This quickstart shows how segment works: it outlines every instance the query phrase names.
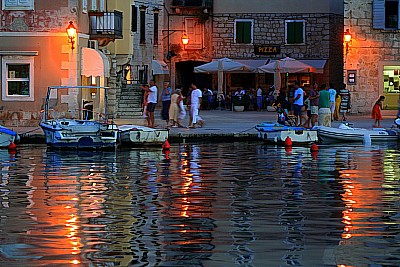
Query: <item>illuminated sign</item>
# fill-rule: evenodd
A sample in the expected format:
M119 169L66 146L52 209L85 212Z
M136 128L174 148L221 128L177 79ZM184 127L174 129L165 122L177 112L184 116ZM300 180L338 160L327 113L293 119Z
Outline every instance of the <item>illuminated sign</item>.
M254 53L257 55L273 55L280 54L280 46L274 45L266 45L264 46L255 46L254 49Z

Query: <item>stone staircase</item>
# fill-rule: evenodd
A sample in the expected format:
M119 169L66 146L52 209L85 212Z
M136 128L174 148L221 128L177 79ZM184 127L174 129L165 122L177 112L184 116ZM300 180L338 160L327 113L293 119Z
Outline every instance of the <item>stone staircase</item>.
M139 85L133 84L131 85L123 84L120 91L118 95L117 104L117 113L116 118L124 119L128 119L137 118L142 116L142 110L141 103L142 91Z

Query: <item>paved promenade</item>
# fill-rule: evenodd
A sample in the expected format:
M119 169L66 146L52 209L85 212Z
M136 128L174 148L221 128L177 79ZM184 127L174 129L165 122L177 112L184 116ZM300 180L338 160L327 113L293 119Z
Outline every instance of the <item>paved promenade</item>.
M204 119L205 123L203 128L190 129L186 128L170 128L170 139L175 140L180 140L184 139L189 141L198 139L200 141L205 138L208 140L211 139L221 140L228 139L255 139L257 136L257 132L253 127L260 122L275 122L278 114L275 112L259 111L261 112L253 111L238 112L223 110L212 110L210 111L200 111L200 116ZM38 127L10 127L23 137L22 142L27 143L31 142L36 143L44 142L44 138L42 130ZM348 115L348 122L352 123L354 127L371 128L374 121L369 115ZM381 123L382 127L389 128L393 125L397 114L397 110L383 110L383 119ZM142 125L146 125L145 120L141 118L132 120L120 119L116 120L117 125L131 124ZM160 111L156 109L156 125L160 128L165 127L166 123L160 119ZM189 117L188 114L182 124L187 126ZM337 127L340 122L333 122L333 127Z

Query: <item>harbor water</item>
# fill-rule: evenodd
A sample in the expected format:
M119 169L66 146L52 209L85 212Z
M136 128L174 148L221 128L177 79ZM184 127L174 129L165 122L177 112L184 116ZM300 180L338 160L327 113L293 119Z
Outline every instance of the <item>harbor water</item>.
M398 143L364 146L339 145L335 146L320 146L319 151L311 153L309 148L295 147L288 149L256 143L235 143L173 144L167 153L157 148L125 148L110 152L70 151L50 151L43 145L21 145L15 154L5 150L0 150L0 266L335 266L340 267L361 266L400 266L400 155Z

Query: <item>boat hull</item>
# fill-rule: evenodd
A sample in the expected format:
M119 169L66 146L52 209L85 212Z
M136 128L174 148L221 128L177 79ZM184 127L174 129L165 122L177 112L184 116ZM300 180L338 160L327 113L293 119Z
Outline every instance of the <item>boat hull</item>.
M115 148L117 144L118 129L116 125L97 122L95 121L76 120L70 119L71 120L62 119L60 120L50 120L39 123L45 135L47 145L54 148L83 149L100 149Z
M322 142L364 142L367 140L373 142L384 142L397 141L399 138L399 132L394 130L390 130L380 129L371 130L359 128L352 128L346 129L334 128L322 126L318 126L314 128L318 131L318 136Z
M279 125L272 123L260 123L255 128L259 131L258 136L261 139L267 142L277 144L284 143L287 138L291 139L293 145L307 145L318 142L318 138L317 131L308 129L301 127L294 127Z
M119 129L119 138L120 142L128 145L139 146L159 146L165 143L169 136L169 131L165 129L155 129L143 126L133 125L123 125L118 127Z
M1 126L0 127L0 146L1 148L8 147L10 144L15 142L17 135L17 133L5 127Z

